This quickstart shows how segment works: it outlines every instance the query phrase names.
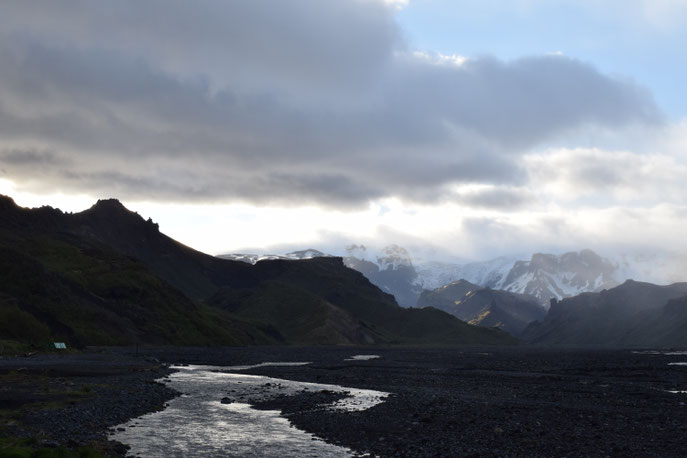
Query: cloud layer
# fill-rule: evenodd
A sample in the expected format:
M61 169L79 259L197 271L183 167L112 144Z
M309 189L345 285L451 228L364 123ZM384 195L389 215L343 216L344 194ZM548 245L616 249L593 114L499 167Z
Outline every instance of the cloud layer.
M529 196L508 191L525 185L531 177L521 158L530 150L563 134L590 126L613 129L635 124L657 124L662 120L649 92L632 82L603 74L587 63L561 56L539 56L505 62L489 57L458 59L412 51L395 21L396 3L379 1L287 0L272 3L207 0L188 2L166 0L105 2L101 0L16 2L5 2L0 26L0 176L34 192L58 190L141 200L237 202L288 205L314 204L334 208L360 207L375 199L394 197L425 203L452 201L483 207L521 205ZM456 192L456 187L467 184L496 186L483 195Z

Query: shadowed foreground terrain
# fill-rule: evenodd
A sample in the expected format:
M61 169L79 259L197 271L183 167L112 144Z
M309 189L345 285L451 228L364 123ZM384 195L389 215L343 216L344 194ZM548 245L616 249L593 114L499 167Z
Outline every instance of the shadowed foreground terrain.
M362 412L332 412L318 405L327 401L322 394L306 394L269 401L254 407L281 410L294 425L331 442L349 447L358 452L386 456L685 456L687 452L683 437L687 431L687 395L669 392L687 389L687 366L668 364L687 360L687 355L612 350L556 350L531 348L383 349L352 347L313 347L144 348L137 357L132 349L108 349L107 353L0 359L2 383L0 437L32 438L34 444L61 445L74 451L87 443L106 453L124 453L125 448L106 442L107 428L161 407L175 394L154 380L168 373L155 359L170 363L232 365L276 361L310 361L311 365L296 367L262 367L244 372L281 378L379 390L393 393L384 403ZM352 354L377 354L381 358L365 361L346 361Z
M385 402L366 411L351 413L331 412L317 406L323 400L307 395L279 399L259 407L281 410L295 426L313 433L325 440L349 447L358 452L386 456L685 456L684 436L687 431L687 395L668 392L687 389L687 366L668 364L687 360L687 355L650 353L613 350L558 350L527 348L380 349L347 347L303 348L170 349L147 350L148 354L167 362L226 365L255 363L266 361L312 361L311 365L298 367L263 367L245 372L282 378L380 390L393 393ZM348 357L360 353L380 355L379 359L364 361L344 361Z
M123 445L107 441L107 429L135 417L162 408L165 402L178 394L155 381L169 373L168 369L153 359L137 356L134 349L131 356L101 352L62 354L44 354L27 357L0 358L0 457L73 457L124 456L126 449Z

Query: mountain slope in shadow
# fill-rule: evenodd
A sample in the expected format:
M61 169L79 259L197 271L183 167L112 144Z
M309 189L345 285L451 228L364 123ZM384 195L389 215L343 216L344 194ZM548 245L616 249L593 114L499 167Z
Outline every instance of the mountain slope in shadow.
M464 280L460 280L430 291L425 289L418 300L418 307L434 307L444 311L472 324L484 327L496 327L517 336L533 321L542 319L546 314L546 310L541 306L536 298L532 296L482 287Z
M548 315L540 322L532 323L522 334L523 339L533 343L551 345L638 347L660 347L685 345L684 330L687 325L687 283L677 283L665 286L629 280L619 286L596 293L585 293L558 301L552 301Z
M516 341L506 333L474 327L438 310L406 310L399 307L391 296L382 292L359 273L345 267L341 258L320 258L298 261L262 261L253 266L242 262L219 259L196 251L162 234L156 224L128 210L117 200L102 200L83 213L67 214L49 207L26 209L16 206L10 198L0 197L0 246L6 253L3 267L12 272L0 285L0 312L27 322L27 333L0 327L0 338L49 334L48 338L68 340L84 344L162 343L167 344L358 344L381 343L466 344L510 344Z

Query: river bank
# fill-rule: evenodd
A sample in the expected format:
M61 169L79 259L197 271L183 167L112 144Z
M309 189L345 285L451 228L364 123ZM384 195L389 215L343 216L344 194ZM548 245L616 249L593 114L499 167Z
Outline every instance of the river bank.
M163 407L166 402L178 394L155 380L170 373L166 366L151 358L117 353L102 350L97 352L64 354L37 354L27 357L0 358L0 456L19 445L24 449L62 449L60 453L99 453L106 456L124 456L127 450L124 446L108 439L110 427Z

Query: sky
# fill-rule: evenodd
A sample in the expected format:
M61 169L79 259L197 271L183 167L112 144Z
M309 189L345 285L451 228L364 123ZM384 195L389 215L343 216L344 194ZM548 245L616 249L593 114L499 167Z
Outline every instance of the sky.
M82 211L101 198L118 198L131 209L158 222L163 232L205 253L274 252L313 247L338 255L351 242L380 246L395 243L442 258L486 259L501 255L593 249L601 253L687 251L682 231L687 221L687 62L683 57L687 34L687 0L477 0L290 0L270 1L196 0L4 0L0 17L0 191L24 206L52 205L66 211Z

